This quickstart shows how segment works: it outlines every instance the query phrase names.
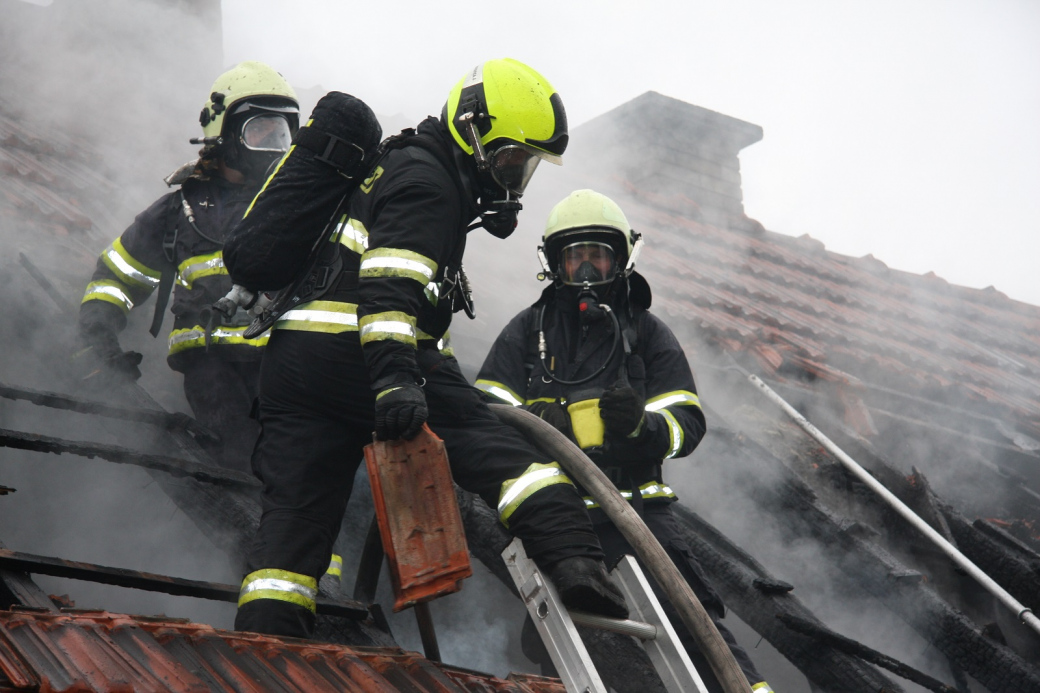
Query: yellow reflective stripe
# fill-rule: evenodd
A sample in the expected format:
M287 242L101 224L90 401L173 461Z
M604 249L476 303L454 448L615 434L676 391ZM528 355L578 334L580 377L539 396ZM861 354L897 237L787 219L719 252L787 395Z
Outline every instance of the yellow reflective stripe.
M362 256L359 275L362 278L389 277L401 277L413 279L426 287L436 276L438 266L436 262L418 253L409 250L392 248L379 248L366 251Z
M698 395L688 391L681 390L668 392L658 395L647 400L645 406L645 410L655 412L672 405L687 406L696 406L700 407L700 401Z
M133 308L133 302L122 286L114 280L105 279L92 282L87 285L81 304L93 300L98 300L110 303L122 309L125 315Z
M336 230L339 237L339 243L358 255L363 255L367 249L369 240L369 235L367 230L361 222L356 219L349 218L344 214Z
M327 574L337 577L341 577L342 573L342 557L333 553L331 557L330 563L326 573Z
M318 300L304 303L282 315L275 324L273 329L284 329L300 331L321 332L335 334L358 330L357 304L341 302Z
M111 245L102 252L101 258L105 265L119 278L131 285L151 290L158 286L162 272L148 267L134 258L124 247L120 238L116 238Z
M512 390L502 383L484 379L479 379L474 382L475 387L496 397L513 406L520 406L524 403L519 396Z
M439 294L440 286L435 282L429 282L424 289L424 293L428 301L435 307L438 305L439 299Z
M651 481L642 485L639 489L641 497L645 500L660 498L678 498L673 490L665 484L654 481ZM583 499L587 509L592 509L601 507L599 503L591 496L585 496ZM619 492L624 499L629 500L634 496L632 490L619 490Z
M767 682L763 681L752 686L751 690L754 692L767 693L774 693L773 689L770 686Z
M240 590L239 607L258 599L270 599L292 603L308 609L313 612L316 610L315 599L318 593L316 580L312 577L283 570L271 569L263 569L249 574L244 579Z
M536 402L546 402L553 403L557 402L557 398L547 397L540 397L538 398L528 399L524 401L524 404L528 405L532 404Z
M682 428L671 412L666 409L662 409L661 411L657 412L665 417L669 430L669 434L671 445L668 454L665 455L665 459L672 458L681 450L684 439L684 433Z
M190 289L194 281L206 276L221 275L228 275L227 270L224 265L222 257L222 251L218 251L209 254L191 257L180 263L178 270L183 285Z
M360 340L362 345L375 341L390 340L398 341L417 348L416 318L400 311L390 311L365 316L359 320L360 332Z
M538 491L551 485L563 483L573 485L572 481L565 475L557 462L546 464L535 463L529 466L521 476L503 483L497 508L501 522L508 528L508 520L515 511L525 500Z
M213 330L210 337L210 345L242 345L259 348L267 345L271 331L266 332L254 339L245 339L242 334L249 326L240 327L219 327ZM197 325L190 328L174 329L169 336L169 354L172 355L192 348L205 347L205 328Z
M434 341L437 349L441 354L450 357L454 357L454 352L451 346L450 333L446 330L444 334L441 338L437 338L429 334L422 330L417 328L416 333L418 342L427 341Z
M243 219L249 215L253 208L257 199L267 188L272 179L277 175L282 166L292 153L296 145L293 144L279 162L270 176L268 177L263 186L258 192L243 215ZM314 119L310 119L304 127L310 126Z

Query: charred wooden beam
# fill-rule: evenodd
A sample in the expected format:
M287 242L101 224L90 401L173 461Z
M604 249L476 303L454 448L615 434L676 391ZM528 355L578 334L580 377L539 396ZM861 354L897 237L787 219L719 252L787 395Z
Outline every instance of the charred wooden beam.
M147 423L173 431L185 431L197 438L214 442L218 440L216 434L200 424L196 420L184 413L142 408L126 407L63 394L11 386L0 383L0 397L12 400L24 400L36 405L88 414L94 414L115 419Z
M787 626L796 632L810 636L820 643L849 654L886 669L907 680L937 693L958 693L957 689L949 686L895 659L810 621L787 614L781 614L776 617Z
M25 606L54 611L58 611L57 607L45 592L32 580L31 576L22 571L0 569L0 609L8 609L14 606ZM0 551L6 547L0 542Z
M67 453L92 458L97 457L116 463L129 464L163 472L175 477L190 477L199 481L247 489L259 489L259 482L251 475L214 466L200 464L171 456L139 452L119 446L83 441L71 441L43 435L0 429L0 447L5 447L58 454Z
M737 473L736 485L748 488L750 496L761 509L783 520L778 526L793 540L814 539L832 563L845 574L850 586L873 595L959 667L995 693L1012 693L1032 687L1040 689L1040 673L1011 649L985 637L981 629L961 612L953 608L921 581L918 573L909 570L881 547L866 539L857 530L857 523L844 521L818 503L815 493L766 448L726 426L715 423L700 450L703 460L725 460L727 467L716 470L721 474ZM913 579L898 579L902 575L917 576Z
M82 580L167 594L234 603L238 603L240 587L233 585L186 579L133 570L103 566L0 549L0 568L8 570ZM317 613L354 619L364 619L368 617L368 608L362 603L351 601L334 601L320 596L316 599Z
M728 539L697 514L678 503L672 505L684 537L728 607L746 623L769 642L820 690L849 693L876 693L880 691L898 692L903 689L872 667L836 648L820 644L810 637L792 632L776 619L788 616L811 622L819 622L808 608L791 591L791 586L778 580L748 554Z

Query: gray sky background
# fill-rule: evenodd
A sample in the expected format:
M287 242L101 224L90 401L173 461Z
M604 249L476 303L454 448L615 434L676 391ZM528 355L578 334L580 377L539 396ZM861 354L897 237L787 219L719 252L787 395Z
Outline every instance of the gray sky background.
M773 231L818 238L831 250L854 256L872 254L890 267L922 274L932 271L953 283L979 288L992 285L1016 299L1040 305L1036 265L1040 250L1040 6L1036 0L772 0L600 2L529 0L521 3L384 0L363 3L326 0L223 0L225 62L259 58L277 67L295 86L344 90L365 99L380 115L402 114L409 122L439 111L452 84L471 66L488 58L512 56L542 71L562 95L573 127L651 89L764 127L765 138L741 154L746 212ZM542 224L521 214L521 225Z

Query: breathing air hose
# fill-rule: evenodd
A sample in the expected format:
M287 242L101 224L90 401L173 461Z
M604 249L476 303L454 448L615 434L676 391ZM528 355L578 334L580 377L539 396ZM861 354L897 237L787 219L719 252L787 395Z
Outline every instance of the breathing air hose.
M711 619L656 538L638 515L599 468L563 434L538 417L518 407L502 404L489 404L491 410L504 422L516 428L543 452L556 460L572 479L590 493L633 548L639 558L662 588L711 666L725 693L751 693L750 685Z

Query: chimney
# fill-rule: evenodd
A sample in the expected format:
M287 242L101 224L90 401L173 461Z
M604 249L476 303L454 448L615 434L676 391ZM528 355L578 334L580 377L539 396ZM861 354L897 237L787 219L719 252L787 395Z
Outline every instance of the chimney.
M723 227L744 216L738 153L744 148L762 139L762 127L650 91L574 129L572 143L565 158L593 176L621 179L635 187L639 193L667 196L681 195L697 203L704 221Z

